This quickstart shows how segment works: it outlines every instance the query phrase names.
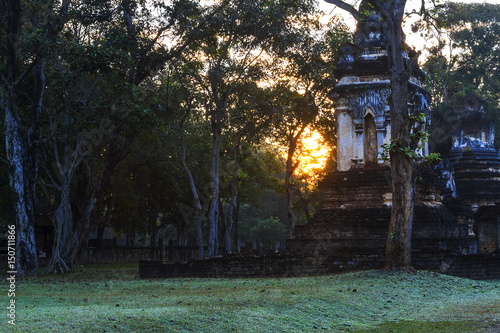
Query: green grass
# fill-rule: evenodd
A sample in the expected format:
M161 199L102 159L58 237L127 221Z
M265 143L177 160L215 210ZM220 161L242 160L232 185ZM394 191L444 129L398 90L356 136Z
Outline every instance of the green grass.
M492 332L500 332L500 281L475 281L426 272L408 273L377 271L367 271L330 276L299 278L239 279L173 279L139 280L137 265L91 265L79 272L62 275L45 275L21 279L16 282L16 329L8 325L5 314L0 325L0 332L235 332ZM0 298L3 305L8 303L6 292Z

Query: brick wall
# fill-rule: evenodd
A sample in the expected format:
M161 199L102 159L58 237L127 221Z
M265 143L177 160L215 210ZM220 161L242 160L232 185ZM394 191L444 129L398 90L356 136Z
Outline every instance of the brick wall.
M413 266L417 269L425 269L445 274L473 279L500 279L500 255L496 254L492 254L484 255L480 254L474 255L461 255L449 253L424 253L426 252L413 255Z
M199 260L191 260L186 263L169 263L153 260L139 260L139 273L141 278L215 277L235 278L240 277L277 277L310 276L340 273L359 270L376 269L382 268L384 263L384 257L382 253L374 254L370 251L358 252L355 256L340 252L335 255L319 252L309 255L291 254L264 256L243 256L221 257ZM500 255L459 255L451 253L419 252L413 254L413 266L420 270L429 270L450 275L475 279L500 279Z
M330 257L321 255L299 255L285 254L283 255L259 256L246 256L222 257L199 260L191 260L186 263L168 263L151 260L139 260L139 273L141 278L201 277L276 277L309 276L338 273L383 267L379 256L359 256L346 258L339 257L334 260Z

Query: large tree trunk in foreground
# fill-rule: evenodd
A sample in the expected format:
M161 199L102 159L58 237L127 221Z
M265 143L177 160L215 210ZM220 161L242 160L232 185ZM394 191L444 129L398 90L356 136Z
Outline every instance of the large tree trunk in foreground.
M7 97L7 106L5 112L5 119L4 128L6 140L6 149L9 165L9 172L10 186L13 199L16 222L16 266L17 274L22 275L37 275L37 262L35 238L35 230L34 209L33 204L34 198L30 198L31 192L28 183L26 171L26 149L23 137L23 132L18 119L13 115L12 108L15 108L14 96Z
M391 161L391 170L393 193L391 217L386 245L386 262L385 267L388 269L394 269L411 270L411 243L413 220L414 194L413 169L413 165L412 161L402 156L394 156Z
M415 185L414 182L412 157L404 153L403 149L409 149L412 123L409 112L408 99L408 75L405 66L403 34L401 25L404 13L405 1L394 0L391 4L388 12L383 10L382 5L377 6L389 27L388 59L390 64L391 78L391 96L390 100L391 116L391 138L396 144L396 150L390 152L391 165L392 187L393 192L391 217L386 245L386 269L411 269L411 244Z
M17 74L17 55L21 24L21 2L17 0L8 0L7 5L7 53L5 77L6 103L4 125L6 152L9 169L9 175L10 187L13 199L16 223L16 269L18 275L37 275L37 262L35 238L34 201L34 186L37 174L36 148L38 140L38 124L42 98L45 78L44 73L44 60L37 59L37 67L32 117L27 137L16 102L16 87L18 79Z
M413 160L404 153L403 149L410 149L410 138L412 121L409 116L408 103L408 74L405 68L405 60L403 55L404 45L402 27L406 0L392 0L388 1L378 0L364 0L371 5L376 11L381 14L384 22L388 26L389 38L387 45L387 51L391 75L391 96L390 100L391 118L391 138L396 145L395 151L390 151L393 196L391 218L386 245L386 268L407 270L411 269L411 239L413 220L414 190L415 186L413 178ZM328 2L334 4L347 11L358 20L363 18L364 13L360 13L348 2L340 0L324 0Z

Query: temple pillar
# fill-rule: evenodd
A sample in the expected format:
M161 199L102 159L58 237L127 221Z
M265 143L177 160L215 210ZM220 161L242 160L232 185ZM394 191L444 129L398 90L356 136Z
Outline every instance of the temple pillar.
M355 152L357 148L355 144L355 138L353 122L352 117L346 112L341 112L337 117L337 136L338 140L337 145L337 166L338 170L343 171L349 170L352 165L352 159L355 158Z

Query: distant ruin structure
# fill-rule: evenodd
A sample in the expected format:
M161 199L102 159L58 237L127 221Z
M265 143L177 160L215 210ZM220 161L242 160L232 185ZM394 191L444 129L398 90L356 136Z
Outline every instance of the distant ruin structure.
M377 13L372 12L368 18L358 23L353 44L342 46L341 57L336 70L340 80L331 93L337 125L337 169L332 171L320 185L324 195L324 203L321 209L307 225L297 226L295 239L291 241L293 251L310 251L317 253L350 253L354 256L370 255L383 256L389 221L392 197L390 164L381 158L381 145L390 142L390 77L386 47L387 39L384 24ZM452 148L439 166L421 167L416 173L418 177L416 193L412 242L414 266L423 268L429 266L426 258L443 254L468 255L485 254L495 256L500 253L500 156L494 147L494 125L484 111L482 101L472 95L465 97L462 109L455 111L457 117L452 129ZM426 114L425 121L415 126L426 128L430 122L428 92L421 86L423 75L417 65L417 52L404 50L407 70L410 74L408 106L414 114ZM418 154L423 157L429 154L429 148L426 144Z
M449 176L445 191L446 197L459 202L469 210L471 230L476 236L478 253L500 253L500 154L494 147L495 132L493 123L486 114L483 107L483 103L477 96L469 95L464 100L462 109L458 111L458 118L452 130L452 147L445 162L449 167L443 171Z
M337 127L337 166L318 185L323 193L323 207L304 225L296 225L295 238L287 241L287 254L273 256L214 258L183 263L162 263L147 261L140 261L140 277L221 276L291 276L324 274L383 267L387 235L391 212L392 196L390 163L382 159L381 145L390 142L391 125L389 99L391 94L387 47L387 29L377 13L371 12L370 16L358 22L353 44L343 45L336 71L340 79L331 92ZM451 145L440 165L421 167L415 172L417 179L412 240L412 264L414 268L432 270L454 275L480 279L500 279L500 154L494 147L494 126L484 111L482 100L471 94L465 98L460 109L454 111L456 117L451 130ZM415 129L427 127L430 123L428 94L421 84L423 76L417 64L417 53L407 48L405 52L406 66L410 74L408 107L415 114L425 114L424 121L415 125ZM429 154L429 146L425 144L418 154L423 157ZM367 9L362 1L360 11ZM436 142L444 138L430 137Z

